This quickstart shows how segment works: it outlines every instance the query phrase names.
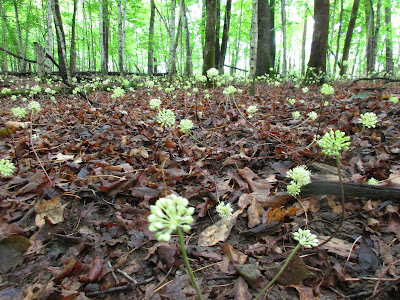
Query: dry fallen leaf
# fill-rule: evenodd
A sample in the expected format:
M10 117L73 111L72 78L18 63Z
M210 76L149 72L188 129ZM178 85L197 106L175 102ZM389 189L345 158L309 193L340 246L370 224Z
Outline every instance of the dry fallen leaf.
M225 220L220 220L204 230L204 231L200 233L198 243L199 246L212 246L216 244L221 241L225 241L229 237L231 230L234 225L237 218L243 211L243 209L237 211L229 218Z
M52 224L57 224L63 221L63 213L65 208L67 204L62 205L60 199L60 197L55 197L49 200L44 200L35 207L35 213L36 211L35 223L38 227L42 227L45 223L46 219Z

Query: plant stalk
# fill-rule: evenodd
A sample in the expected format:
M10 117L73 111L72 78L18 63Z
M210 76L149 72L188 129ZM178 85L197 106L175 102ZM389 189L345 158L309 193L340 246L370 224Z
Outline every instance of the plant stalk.
M257 300L270 288L283 272L286 268L293 257L300 248L300 243L298 243L294 249L292 251L285 261L283 265L279 271L274 277L262 291L256 296L255 300Z
M201 293L200 289L198 285L191 267L188 259L183 238L183 235L181 230L179 226L177 229L177 231L178 237L182 255L186 269L191 281L193 286L195 289L198 296L200 300L203 300L203 297Z

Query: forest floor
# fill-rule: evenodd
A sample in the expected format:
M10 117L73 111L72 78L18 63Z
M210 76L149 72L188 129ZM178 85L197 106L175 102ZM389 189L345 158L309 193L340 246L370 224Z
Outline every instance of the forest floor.
M159 242L148 228L149 207L159 198L171 193L187 198L195 210L191 231L184 235L190 262L205 299L252 299L270 281L297 243L290 234L300 228L308 228L322 241L331 235L339 223L341 209L340 196L324 187L324 182L337 182L335 158L322 155L320 147L313 142L314 136L324 134L329 128L343 130L351 139L350 148L341 154L341 168L345 183L353 182L362 189L369 187L365 182L372 177L380 181L377 187L394 196L346 193L345 219L336 237L322 247L302 249L265 297L271 299L400 299L400 209L400 104L395 105L387 99L400 96L400 84L381 81L339 82L333 85L335 92L332 96L322 95L318 86L310 86L308 91L289 83L277 85L258 83L255 97L248 96L247 86L235 86L243 91L234 95L243 115L239 114L230 96L223 93L225 87L208 88L209 99L203 87L196 91L180 88L165 93L165 82L158 77L154 88L142 86L126 90L123 96L112 98L113 91L93 91L86 94L93 104L81 97L60 91L52 101L45 88L57 89L57 83L38 83L29 78L13 78L9 87L13 91L40 84L42 92L24 102L22 97L1 97L0 158L12 161L17 166L12 176L0 178L0 299L197 299L196 294L187 277L176 235L168 242ZM320 185L313 193L302 193L298 199L286 194L286 172L298 165L307 165ZM163 130L156 121L157 111L149 107L149 100L158 97L162 102L161 107L173 110L177 118L177 125ZM29 100L37 100L43 109L40 113L20 119L12 116L11 107L26 106ZM361 134L360 113L375 112L379 120L375 128L367 128ZM235 213L223 222L214 209L219 201L232 204ZM193 137L178 130L179 121L187 117L194 121ZM244 118L248 105L257 105L258 110L252 118ZM315 122L305 117L312 110L319 114ZM293 111L300 111L302 119L293 120ZM287 99L296 99L293 105Z

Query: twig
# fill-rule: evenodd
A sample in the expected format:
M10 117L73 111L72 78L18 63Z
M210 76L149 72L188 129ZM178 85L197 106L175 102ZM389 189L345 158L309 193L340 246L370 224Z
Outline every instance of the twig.
M115 292L123 291L132 289L133 287L146 284L150 282L155 278L153 277L152 277L139 282L138 282L135 284L128 284L123 286L119 286L115 287L105 290L90 292L86 293L86 296L89 297L94 297L100 295L109 294Z

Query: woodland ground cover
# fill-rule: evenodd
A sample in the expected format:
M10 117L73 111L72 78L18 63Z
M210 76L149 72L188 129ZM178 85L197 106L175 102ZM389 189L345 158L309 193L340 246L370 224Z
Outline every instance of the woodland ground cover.
M400 198L400 172L399 105L391 102L400 96L400 85L383 80L350 82L340 80L333 85L333 95L323 95L320 85L304 87L294 82L258 82L255 96L249 96L246 84L239 82L229 82L206 89L201 82L179 79L171 86L162 78L111 78L78 83L74 93L70 93L57 81L37 82L30 78L14 78L1 96L1 158L13 162L16 168L10 177L1 177L0 201L1 215L0 231L0 298L31 299L83 299L95 297L99 299L195 299L196 295L186 274L176 235L168 242L159 242L148 228L149 207L158 199L172 193L185 197L195 209L191 231L185 234L186 250L205 299L252 299L274 276L295 245L292 233L300 228L308 228L322 241L333 233L339 221L342 208L334 157L321 155L321 148L313 141L331 128L343 131L350 139L350 148L341 153L341 169L346 185L345 219L337 236L319 248L301 249L267 295L266 299L354 299L398 297L400 245L399 241L400 221L398 205ZM311 183L301 188L302 192L297 198L287 194L287 171L305 164L312 174ZM233 215L222 221L215 209L219 201L233 205ZM360 123L360 115L373 112L377 117L376 127L364 128ZM172 110L176 119L175 124L160 121L169 119L158 118L158 108ZM190 134L179 129L179 122L189 118L194 124ZM32 100L40 103L41 111L30 116L28 106ZM27 108L26 116L17 110L18 119L10 108ZM379 182L377 186L365 184L373 178ZM231 83L238 91L226 90Z

